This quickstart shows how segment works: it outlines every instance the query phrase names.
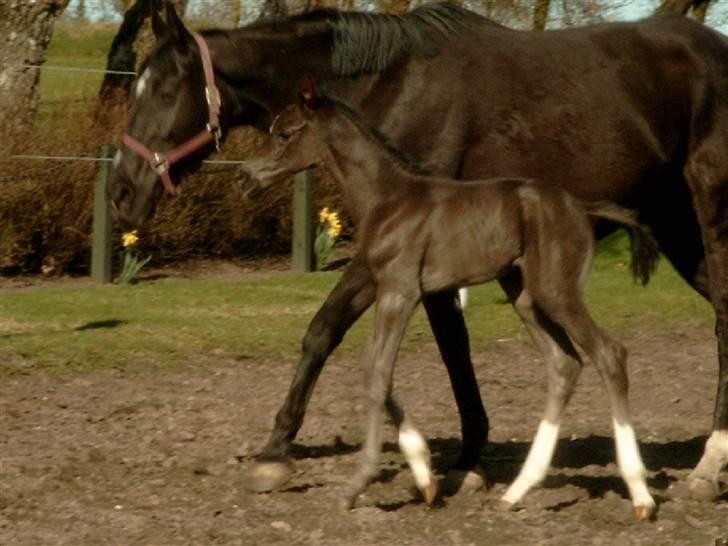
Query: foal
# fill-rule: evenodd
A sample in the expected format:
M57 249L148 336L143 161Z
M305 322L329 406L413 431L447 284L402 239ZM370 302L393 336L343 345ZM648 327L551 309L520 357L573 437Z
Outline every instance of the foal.
M360 248L357 259L364 259L378 285L369 380L369 400L367 432L360 469L344 492L344 503L349 508L376 473L382 444L383 410L389 413L399 430L399 443L427 503L434 501L436 488L426 444L391 396L393 366L406 325L423 294L499 279L546 361L548 369L548 397L545 411L522 471L500 500L502 507L510 508L546 475L557 440L562 415L583 364L572 342L590 357L605 383L611 404L619 468L630 492L638 519L650 518L655 506L646 486L644 471L629 413L625 348L594 323L583 303L582 292L595 249L591 217L624 224L632 238L633 270L645 283L658 258L655 243L628 211L609 203L582 203L556 187L518 178L466 183L428 176L408 165L405 157L365 125L358 114L343 104L308 94L306 107L289 106L274 120L268 139L241 170L245 193L287 178L293 173L320 163L339 183L345 204L359 226Z

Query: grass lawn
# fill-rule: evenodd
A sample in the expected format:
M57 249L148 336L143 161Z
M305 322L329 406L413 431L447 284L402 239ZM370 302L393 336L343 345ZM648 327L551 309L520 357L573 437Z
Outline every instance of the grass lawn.
M337 273L294 274L272 273L245 280L186 280L169 278L142 282L134 286L114 285L58 286L16 290L0 290L0 373L15 373L36 366L60 371L155 365L164 366L193 362L202 354L241 359L297 356L305 328L341 274ZM661 261L658 271L646 289L632 283L628 270L628 258L623 238L605 241L595 263L587 290L587 303L598 322L617 332L628 329L673 328L683 322L709 326L713 319L711 307L684 283L665 260ZM472 288L466 314L474 350L493 340L523 335L524 331L496 283ZM349 332L340 350L361 352L371 333L371 309ZM412 350L419 342L433 340L423 309L419 308L409 328L403 350Z

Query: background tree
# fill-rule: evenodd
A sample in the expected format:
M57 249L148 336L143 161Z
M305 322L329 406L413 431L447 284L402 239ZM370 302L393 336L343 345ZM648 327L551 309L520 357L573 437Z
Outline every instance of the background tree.
M23 140L31 126L38 102L38 85L40 78L40 70L32 68L22 68L18 65L40 65L45 62L48 44L52 35L54 22L67 6L70 0L49 0L32 2L16 0L4 0L0 5L0 151L4 157L14 148L14 144Z

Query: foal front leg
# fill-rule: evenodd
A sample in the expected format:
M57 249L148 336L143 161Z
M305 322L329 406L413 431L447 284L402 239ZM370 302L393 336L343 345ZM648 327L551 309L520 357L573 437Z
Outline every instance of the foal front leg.
M346 508L353 508L357 497L377 474L381 455L383 420L386 402L391 395L393 369L397 353L407 325L418 301L417 295L398 290L380 288L377 295L374 332L371 354L371 366L369 375L367 427L366 437L361 453L361 461L359 469L343 492L341 505Z

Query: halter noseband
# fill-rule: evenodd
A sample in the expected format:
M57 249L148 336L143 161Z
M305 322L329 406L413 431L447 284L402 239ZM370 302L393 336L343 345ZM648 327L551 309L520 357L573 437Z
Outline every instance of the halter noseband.
M166 153L157 152L150 150L142 143L127 133L123 135L122 140L123 144L147 161L153 170L161 179L165 192L171 195L176 195L177 190L171 178L169 171L174 164L213 141L219 151L221 132L219 117L221 105L221 97L218 89L215 84L212 62L208 46L202 36L193 32L192 35L199 47L205 79L205 96L208 107L208 122L204 130L170 151Z

